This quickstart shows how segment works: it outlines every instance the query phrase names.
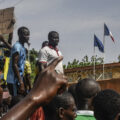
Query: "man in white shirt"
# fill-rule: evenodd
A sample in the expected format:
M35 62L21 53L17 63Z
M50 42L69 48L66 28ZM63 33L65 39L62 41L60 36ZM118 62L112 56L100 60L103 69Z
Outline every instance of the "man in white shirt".
M59 34L55 31L51 31L50 33L49 31L48 38L48 42L49 40L48 46L43 47L40 51L39 55L39 59L40 71L44 69L46 67L56 58L60 56L62 56L62 54L57 48L57 46L59 42ZM61 61L56 67L55 69L57 73L61 74L62 72L63 74L63 65Z

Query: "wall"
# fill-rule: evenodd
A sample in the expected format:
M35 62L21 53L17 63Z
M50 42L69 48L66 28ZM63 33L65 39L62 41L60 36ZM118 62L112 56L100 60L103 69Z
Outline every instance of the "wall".
M110 64L106 64L105 67L104 76L104 80L102 75L100 78L100 76L103 72L103 70L102 65L100 65L96 66L96 82L97 80L100 85L102 89L109 89L107 88L113 89L119 92L120 94L120 63L112 63ZM88 66L84 67L69 69L65 70L65 74L68 78L69 82L69 87L71 84L78 83L76 82L80 79L89 78L93 78L94 80L93 66L89 66L87 67Z

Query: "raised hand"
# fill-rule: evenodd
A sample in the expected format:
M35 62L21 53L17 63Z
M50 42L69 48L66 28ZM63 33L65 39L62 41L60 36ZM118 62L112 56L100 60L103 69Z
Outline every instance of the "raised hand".
M55 68L58 63L64 58L62 57L58 57L60 58L55 59L50 65L41 72L35 84L33 89L31 90L30 94L37 104L39 104L40 101L38 101L42 99L40 98L43 97L44 103L46 103L50 101L57 93L60 93L64 91L67 85L67 78L62 74L58 74L55 72Z
M64 91L67 85L67 78L63 75L57 74L54 69L55 69L56 65L64 58L60 57L56 59L55 59L50 65L41 72L34 86L31 90L31 91L20 103L16 105L10 110L9 110L7 114L0 119L3 120L26 120L38 107L43 105L47 103L58 93L60 93Z

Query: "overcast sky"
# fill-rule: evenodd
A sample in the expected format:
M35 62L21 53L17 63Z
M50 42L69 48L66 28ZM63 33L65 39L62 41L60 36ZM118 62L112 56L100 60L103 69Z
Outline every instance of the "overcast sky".
M95 33L102 42L103 38L103 26L104 22L105 22L111 31L113 35L115 40L115 45L112 41L110 37L105 37L105 62L108 63L114 62L118 62L117 58L120 53L120 12L119 14L120 8L120 0L22 0L19 2L20 0L0 0L0 6L1 10L2 8L13 7L15 4L15 13L16 23L14 33L14 38L13 42L17 41L18 39L16 33L17 29L21 26L27 26L30 30L31 34L30 39L31 44L31 48L36 48L34 49L39 50L41 47L41 43L47 39L48 32L54 30L59 32L60 36L60 42L58 48L62 51L64 58L64 64L67 64L68 61L72 61L75 58L79 60L81 60L85 55L89 55L89 59L93 54L93 38ZM103 55L103 54L99 52L99 51L96 47L96 54L100 57L104 56Z

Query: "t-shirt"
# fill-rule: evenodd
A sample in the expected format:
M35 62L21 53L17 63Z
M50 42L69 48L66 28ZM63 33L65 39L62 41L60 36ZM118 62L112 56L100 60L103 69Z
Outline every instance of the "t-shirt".
M85 110L81 110L77 111L77 118L76 116L75 120L96 120L94 116L94 115L93 111Z
M5 58L4 71L4 80L7 80L8 69L10 61L10 58L9 57L5 57Z
M19 43L21 42L16 42L12 48L11 51L10 62L7 78L7 82L13 84L17 83L18 81L17 76L16 78L15 74L13 70L12 63L12 55L17 52L19 53L19 55L18 66L20 75L23 79L24 67L26 56L26 51L24 47L25 46L21 46L23 45Z
M55 58L56 58L63 55L62 54L57 48L55 50L54 48L50 46L47 46L45 47L40 50L39 57L39 62L43 63L47 63L48 66ZM63 67L62 60L56 67L55 69L57 73L63 73Z

